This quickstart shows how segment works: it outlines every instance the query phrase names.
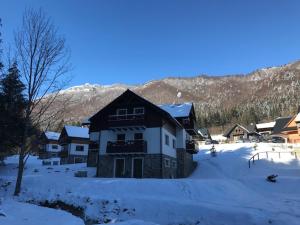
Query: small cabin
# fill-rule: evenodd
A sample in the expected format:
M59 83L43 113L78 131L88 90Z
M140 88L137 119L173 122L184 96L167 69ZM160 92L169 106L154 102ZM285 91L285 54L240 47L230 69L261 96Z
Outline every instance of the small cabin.
M87 162L87 158L89 145L89 129L85 127L69 126L64 126L64 127L59 138L59 143L62 147L61 154L60 153L61 160L61 164L83 163Z

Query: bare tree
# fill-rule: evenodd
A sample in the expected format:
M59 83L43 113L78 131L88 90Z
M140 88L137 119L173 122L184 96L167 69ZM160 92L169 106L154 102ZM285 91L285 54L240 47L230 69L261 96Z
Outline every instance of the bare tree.
M39 10L27 9L23 16L23 21L21 29L15 35L15 41L17 52L18 62L20 66L20 70L26 87L26 98L28 102L24 113L25 121L24 135L19 154L19 166L14 195L20 194L23 174L25 164L30 152L30 140L32 137L32 128L39 128L42 123L46 123L46 121L54 118L56 113L48 113L48 110L59 94L59 92L66 83L66 78L65 74L69 71L69 53L65 45L65 39L58 35L57 29L41 9Z

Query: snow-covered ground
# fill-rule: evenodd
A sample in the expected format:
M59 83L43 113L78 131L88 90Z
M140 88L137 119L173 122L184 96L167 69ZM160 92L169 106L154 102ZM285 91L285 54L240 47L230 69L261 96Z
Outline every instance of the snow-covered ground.
M210 157L210 146L200 146L200 152L193 157L198 163L198 167L190 177L185 179L108 179L92 177L95 173L95 168L86 168L84 164L56 166L42 166L40 161L33 157L29 159L25 173L22 192L20 197L12 197L15 176L17 169L17 157L12 157L6 160L7 165L0 168L0 193L2 200L0 207L0 224L6 225L11 224L33 225L54 224L84 224L82 220L62 210L52 209L25 203L26 202L37 204L44 202L61 202L81 208L84 212L86 221L90 219L96 223L141 224L202 224L206 225L223 224L279 224L299 224L300 218L300 161L289 153L282 153L280 157L276 151L290 151L282 145L258 144L256 152L275 151L267 156L261 153L260 160L248 167L248 160L255 152L253 148L254 144L225 144L215 146L217 150L217 157ZM74 172L79 170L87 170L89 178L74 178ZM277 183L266 182L266 177L271 174L279 174Z

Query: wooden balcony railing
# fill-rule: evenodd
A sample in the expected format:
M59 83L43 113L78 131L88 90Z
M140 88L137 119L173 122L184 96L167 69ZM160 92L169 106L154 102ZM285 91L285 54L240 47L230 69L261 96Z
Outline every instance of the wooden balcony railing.
M108 118L108 123L110 127L128 126L143 126L145 123L145 114L125 114L123 115L109 115Z
M110 142L112 141L107 142L107 144L106 153L110 154L114 154L119 153L117 154L136 153L147 153L147 142L143 140L130 140L128 141L122 141Z
M191 154L195 154L198 153L198 149L196 149L196 145L194 141L190 141L188 139L186 142L186 151Z

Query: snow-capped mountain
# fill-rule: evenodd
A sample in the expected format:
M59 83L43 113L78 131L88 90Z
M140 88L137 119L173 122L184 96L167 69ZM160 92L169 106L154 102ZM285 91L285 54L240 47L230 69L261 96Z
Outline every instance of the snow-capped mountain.
M221 76L213 76L201 75L194 77L170 77L160 80L151 81L141 85L135 85L117 84L109 85L91 84L87 83L83 85L71 87L62 91L58 98L57 102L61 102L62 98L71 99L66 104L66 112L63 118L64 122L79 122L92 115L128 88L157 104L179 102L191 101L195 103L197 115L209 117L213 112L220 112L234 108L243 111L254 109L260 114L260 119L272 119L278 116L290 114L294 113L300 103L300 61L292 63L288 64L282 66L260 69L248 74ZM181 92L181 98L177 97L177 92Z

